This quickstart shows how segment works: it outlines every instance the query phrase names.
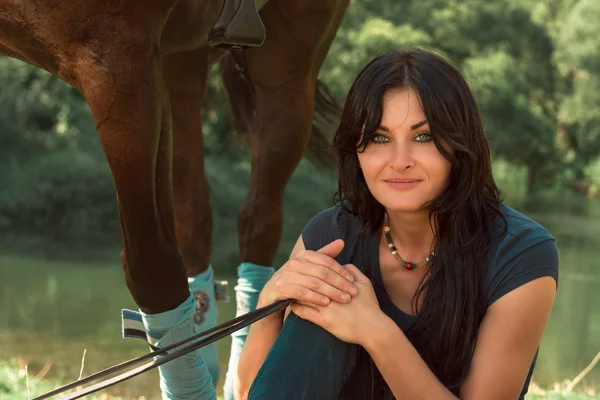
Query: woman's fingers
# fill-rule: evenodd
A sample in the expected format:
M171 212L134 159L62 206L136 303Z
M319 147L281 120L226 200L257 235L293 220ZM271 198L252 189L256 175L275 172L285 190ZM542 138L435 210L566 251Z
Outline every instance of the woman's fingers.
M297 260L294 271L304 275L308 275L326 283L331 286L351 295L355 295L358 293L354 283L354 277L342 266L332 259L327 260L320 257L315 257L322 255L310 254L306 258ZM347 279L348 275L352 276L352 280Z
M331 301L329 296L326 296L316 291L314 291L303 285L299 284L289 284L286 289L290 296L289 297L301 302L309 304L324 305L328 305Z
M354 283L356 278L346 268L338 263L334 258L342 251L345 243L341 240L335 240L317 251L301 250L282 267L277 272L263 290L265 298L276 299L289 298L317 305L327 305L331 300L341 303L347 303L354 296L358 295L358 290Z
M340 289L330 284L326 281L309 274L294 272L290 271L277 281L276 286L277 291L287 298L291 298L297 300L322 305L328 304L330 299L342 303L347 303L351 298L351 294L347 292L358 293L356 288L351 289L345 286L346 290ZM346 285L354 286L347 282ZM346 280L340 277L337 277L342 280Z
M290 307L291 311L299 317L314 323L320 326L320 314L318 310L308 305L297 303L293 303Z
M351 282L354 282L354 277L345 270L335 259L344 248L344 240L338 239L324 246L320 249L316 251L305 250L301 251L296 255L295 259L304 259L314 263L323 265L330 268Z
M368 277L363 273L355 266L351 264L346 264L345 267L347 271L353 275L355 282L363 282L370 281Z
M332 271L349 282L354 282L355 277L333 258L325 254L311 251L302 251L295 257L289 261L290 267L295 270L301 271L306 268L307 262L311 264L320 265Z
M324 246L318 250L317 249L317 253L320 253L328 256L333 258L337 256L343 249L345 245L344 241L341 239L337 239Z

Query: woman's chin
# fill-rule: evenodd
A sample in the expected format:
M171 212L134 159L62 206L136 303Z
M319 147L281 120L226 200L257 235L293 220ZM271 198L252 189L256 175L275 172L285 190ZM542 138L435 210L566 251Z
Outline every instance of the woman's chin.
M399 202L381 202L384 206L388 211L388 212L412 214L427 213L429 212L429 207L423 207L423 202Z

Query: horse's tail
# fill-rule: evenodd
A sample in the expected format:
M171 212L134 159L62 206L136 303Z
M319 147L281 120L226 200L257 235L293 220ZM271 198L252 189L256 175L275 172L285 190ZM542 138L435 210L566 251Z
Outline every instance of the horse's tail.
M251 144L255 138L251 136L258 134L253 127L256 111L255 91L249 75L245 53L238 50L228 52L222 56L219 62L219 67L224 86L226 90L232 114L235 131L247 142ZM337 122L341 109L337 101L323 82L317 81L315 96L315 107L311 134L305 156L313 163L323 165L333 165L333 158L329 150L332 128Z

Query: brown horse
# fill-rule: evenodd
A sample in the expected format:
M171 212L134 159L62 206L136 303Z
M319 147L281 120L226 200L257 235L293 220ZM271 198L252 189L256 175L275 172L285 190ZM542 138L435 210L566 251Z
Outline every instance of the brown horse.
M210 261L212 224L208 186L204 172L201 112L210 64L220 59L238 130L248 132L252 151L251 183L246 200L239 213L238 232L242 260L264 266L271 266L279 242L282 225L282 198L287 183L309 144L316 99L320 98L317 88L317 75L350 0L274 0L257 2L267 35L262 46L234 52L208 46L207 36L223 7L223 0L154 0L138 1L116 0L0 0L0 52L43 68L79 90L88 102L115 182L124 246L122 261L128 287L139 308L146 313L157 313L172 309L184 301L189 293L185 279L206 270Z

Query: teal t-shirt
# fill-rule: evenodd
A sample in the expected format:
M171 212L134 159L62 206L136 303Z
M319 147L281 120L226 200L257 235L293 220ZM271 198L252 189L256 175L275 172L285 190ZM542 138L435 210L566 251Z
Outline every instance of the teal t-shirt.
M287 320L254 382L250 395L251 399L265 399L272 398L324 400L370 398L374 392L378 393L375 398L386 396L373 387L373 381L382 383L380 375L369 366L368 357L360 346L352 345L340 341L318 326L291 315ZM501 205L500 210L506 221L497 218L497 231L488 253L488 261L484 269L482 284L486 295L488 306L507 293L528 282L544 276L552 276L558 283L558 252L554 238L543 226L505 205ZM335 258L341 265L351 263L367 273L371 279L382 310L403 330L424 359L430 359L426 341L413 336L410 330L416 319L397 308L385 292L379 267L379 234L372 235L361 241L356 240L362 226L359 220L336 205L317 214L305 227L301 235L307 250L317 250L336 239L344 239L345 249ZM535 366L536 354L524 385L520 400L524 398Z

